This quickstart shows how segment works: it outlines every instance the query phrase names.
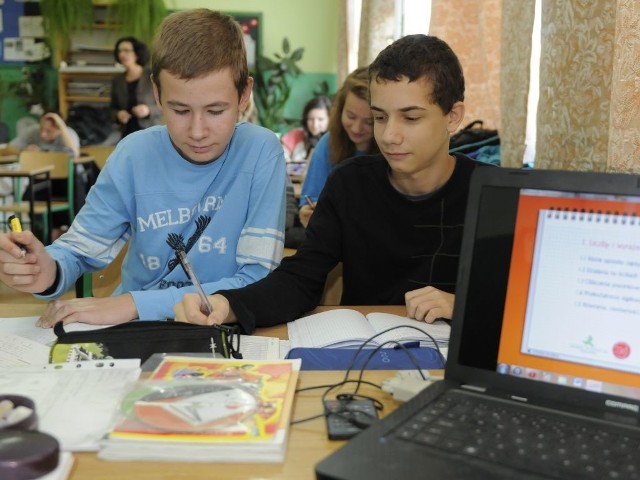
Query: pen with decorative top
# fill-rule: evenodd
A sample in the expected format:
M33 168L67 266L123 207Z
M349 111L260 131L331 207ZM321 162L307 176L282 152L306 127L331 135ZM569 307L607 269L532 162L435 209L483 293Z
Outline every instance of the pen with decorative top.
M188 259L184 250L177 250L176 253L181 264L197 291L200 297L201 301L201 307L207 315L211 314L213 310L203 289L201 284L198 279L196 275L192 265Z
M8 219L9 229L13 232L22 232L22 226L19 218L15 215L11 215ZM23 259L26 255L27 251L24 245L17 244L21 250L21 255Z

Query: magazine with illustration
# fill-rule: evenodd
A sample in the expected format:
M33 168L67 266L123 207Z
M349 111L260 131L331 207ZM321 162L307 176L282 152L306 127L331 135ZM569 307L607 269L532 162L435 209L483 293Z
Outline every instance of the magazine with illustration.
M262 361L173 356L166 356L148 379L138 383L122 401L120 416L99 453L100 458L114 460L191 461L232 463L239 462L280 462L284 460L294 394L300 367L300 360L284 360Z

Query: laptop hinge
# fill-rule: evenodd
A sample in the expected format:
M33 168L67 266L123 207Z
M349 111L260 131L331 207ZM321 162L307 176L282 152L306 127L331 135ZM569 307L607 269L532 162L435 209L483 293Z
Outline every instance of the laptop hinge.
M487 389L485 387L481 387L473 385L464 384L460 386L463 389L471 390L471 391L484 393Z

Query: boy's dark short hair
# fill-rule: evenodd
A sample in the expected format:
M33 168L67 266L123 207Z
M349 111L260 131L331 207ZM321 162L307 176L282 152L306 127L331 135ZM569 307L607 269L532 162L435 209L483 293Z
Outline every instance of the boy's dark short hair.
M152 49L151 63L152 77L160 93L160 72L164 70L181 79L193 79L211 72L219 71L225 68L231 69L237 91L240 97L247 84L249 76L245 44L242 29L233 17L219 12L203 8L175 12L164 18L156 34Z
M449 113L456 102L464 100L464 78L462 68L456 55L446 42L434 36L418 34L402 37L381 51L369 67L369 81L399 81L403 77L407 77L411 83L425 76L433 85L432 101L438 105L445 114Z
M136 62L141 66L145 66L149 60L149 51L145 43L144 43L132 36L128 36L126 37L122 37L117 40L113 52L114 58L117 63L120 63L118 55L118 49L121 43L126 41L131 43L135 54L137 58Z

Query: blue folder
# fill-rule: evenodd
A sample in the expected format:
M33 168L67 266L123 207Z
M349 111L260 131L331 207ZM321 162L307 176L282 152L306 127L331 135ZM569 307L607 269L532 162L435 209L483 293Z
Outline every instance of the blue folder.
M367 363L367 360L372 350L361 350L358 354L358 348L292 348L285 358L292 359L301 359L301 370L345 370L350 367L355 370L361 370L366 362L366 370L399 370L416 369L416 365L408 355L406 351L402 349L389 348L379 349ZM422 347L408 349L421 369L444 369L443 361L437 351L432 348Z

